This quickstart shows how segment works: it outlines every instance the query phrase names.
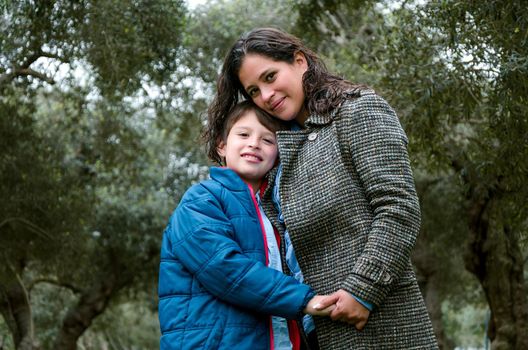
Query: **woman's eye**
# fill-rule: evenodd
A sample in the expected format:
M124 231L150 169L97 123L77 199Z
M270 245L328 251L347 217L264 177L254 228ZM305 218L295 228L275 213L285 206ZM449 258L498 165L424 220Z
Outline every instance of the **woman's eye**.
M273 80L275 77L275 72L272 72L265 76L265 81L268 82L274 81Z
M248 90L247 93L251 98L253 98L258 95L258 89L253 88L253 89Z

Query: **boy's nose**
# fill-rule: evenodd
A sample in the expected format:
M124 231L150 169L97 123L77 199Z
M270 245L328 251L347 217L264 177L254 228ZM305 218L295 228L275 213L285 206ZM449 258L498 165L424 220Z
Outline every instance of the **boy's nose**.
M252 148L259 148L259 142L260 142L258 138L257 137L253 137L249 139L249 146Z

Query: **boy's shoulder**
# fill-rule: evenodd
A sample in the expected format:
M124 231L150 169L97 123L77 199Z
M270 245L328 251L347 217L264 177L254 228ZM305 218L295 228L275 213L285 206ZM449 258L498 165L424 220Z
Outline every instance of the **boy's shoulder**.
M223 190L222 184L212 179L207 179L199 182L189 187L183 196L181 202L182 203L190 201L194 201L207 198L219 193Z
M247 191L247 186L235 172L228 168L212 167L210 170L210 177L191 186L185 193L182 199L182 202L187 201L192 201L209 197L220 197L222 192L227 191Z

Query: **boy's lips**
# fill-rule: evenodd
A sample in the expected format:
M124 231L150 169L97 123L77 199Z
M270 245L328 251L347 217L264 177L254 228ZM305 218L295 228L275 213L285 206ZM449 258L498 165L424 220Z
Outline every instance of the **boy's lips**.
M242 157L251 161L259 161L259 162L263 160L262 157L259 156L253 153L247 152L241 154Z

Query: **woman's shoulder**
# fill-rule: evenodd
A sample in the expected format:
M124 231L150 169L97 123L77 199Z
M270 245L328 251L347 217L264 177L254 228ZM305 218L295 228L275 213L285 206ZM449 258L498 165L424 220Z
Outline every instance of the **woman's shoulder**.
M365 88L363 89L357 89L344 91L343 93L345 97L342 104L340 109L349 107L354 106L358 106L378 101L387 103L376 91L370 88Z
M343 102L335 112L335 120L344 119L349 119L360 118L362 119L369 116L384 115L388 114L393 115L395 114L392 108L385 99L378 94L373 89L368 88L357 91L358 90L346 91L344 93L346 97Z
M360 137L370 137L369 135L380 132L393 131L395 135L404 135L399 119L395 111L384 98L379 95L373 90L365 90L347 99L337 110L333 119L339 134L347 135L344 138L349 138L353 135L364 135Z

